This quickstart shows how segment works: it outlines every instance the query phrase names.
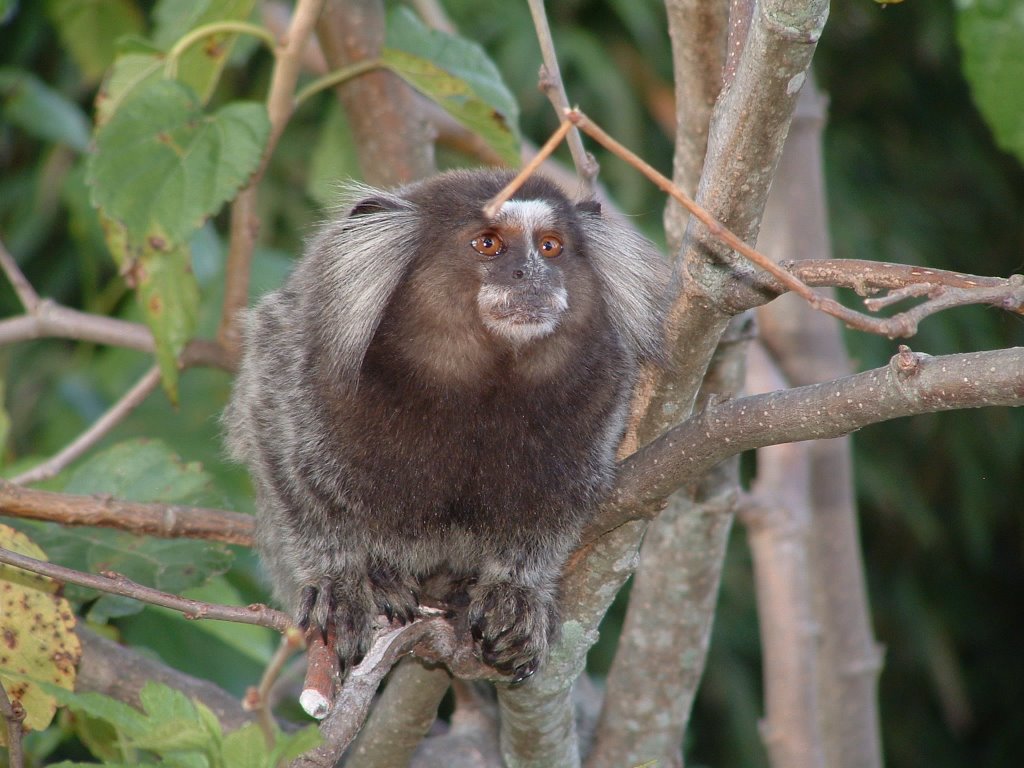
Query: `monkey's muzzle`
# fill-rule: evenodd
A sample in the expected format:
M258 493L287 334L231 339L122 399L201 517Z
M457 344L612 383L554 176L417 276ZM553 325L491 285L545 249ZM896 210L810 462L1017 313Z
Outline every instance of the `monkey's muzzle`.
M490 332L516 343L523 343L546 336L554 331L562 314L568 307L567 293L564 288L540 290L531 287L509 288L490 285L482 287L478 295L478 306L483 323Z

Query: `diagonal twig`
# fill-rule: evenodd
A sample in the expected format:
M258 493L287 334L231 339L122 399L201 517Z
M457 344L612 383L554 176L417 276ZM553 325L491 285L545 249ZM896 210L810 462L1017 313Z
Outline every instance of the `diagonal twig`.
M40 481L53 477L86 452L147 398L160 382L160 371L158 366L152 366L137 383L81 435L50 459L11 479L12 483L22 485Z
M0 267L8 278L20 302L27 313L34 313L40 302L40 298L20 269L13 257L6 248L2 241L0 241Z
M261 604L252 604L244 607L217 604L181 597L139 584L118 573L91 574L23 555L0 547L0 562L49 577L65 583L72 583L105 592L127 597L180 612L190 619L210 619L263 626L283 633L297 630L292 621L286 614Z
M799 295L813 308L840 319L851 328L892 338L913 335L916 331L918 321L929 314L948 307L971 303L993 303L1018 313L1024 305L1024 278L1016 276L1008 280L1008 288L1002 292L972 291L974 299L970 301L967 295L946 293L946 299L937 298L931 306L922 305L889 318L876 318L848 308L831 298L816 293L804 282L770 258L748 245L683 192L675 184L612 137L576 108L566 112L566 117L594 139L642 173L660 189L674 198L708 229L712 235L774 278L782 287Z

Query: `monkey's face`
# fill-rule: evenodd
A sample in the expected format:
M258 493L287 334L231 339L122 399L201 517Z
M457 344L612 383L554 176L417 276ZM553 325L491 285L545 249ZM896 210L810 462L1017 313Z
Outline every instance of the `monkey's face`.
M569 296L566 284L566 262L572 258L572 235L559 226L555 210L547 202L539 200L512 200L505 204L492 224L473 234L468 243L478 260L482 278L476 301L481 321L488 332L517 344L526 343L553 333L569 306Z

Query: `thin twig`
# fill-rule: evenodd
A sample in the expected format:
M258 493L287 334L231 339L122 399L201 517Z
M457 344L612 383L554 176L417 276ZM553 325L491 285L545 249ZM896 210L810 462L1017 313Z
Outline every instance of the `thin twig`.
M809 286L850 288L862 296L868 296L883 290L895 290L911 284L928 284L970 289L981 287L995 288L1008 285L1017 278L1006 278L982 276L918 266L853 259L807 259L796 261L779 261L780 266L798 277Z
M143 324L84 312L63 306L47 298L39 300L28 314L0 320L0 346L43 338L64 338L136 350L148 353L154 352L155 346L151 331ZM202 339L194 339L187 344L180 358L181 364L186 367L204 365L232 371L232 365L216 342Z
M845 307L833 299L817 294L806 284L768 257L748 245L683 192L667 178L601 129L579 110L573 109L566 113L567 118L608 149L641 172L661 190L679 202L719 240L773 277L786 289L799 295L813 308L840 319L851 328L892 338L913 335L916 331L918 321L928 315L948 307L971 303L993 303L1018 313L1024 305L1024 278L1012 277L1009 282L1010 287L994 295L990 292L976 291L973 301L963 294L953 295L924 304L890 318L872 317Z
M268 746L273 746L276 729L270 698L272 689L286 663L303 645L303 638L301 632L285 632L275 652L263 673L258 687L247 693L243 703L247 711L257 711L258 720Z
M11 702L1 680L0 681L0 716L4 719L6 727L8 752L8 760L9 768L24 768L24 757L22 745L22 739L23 733L22 724L26 716L26 712L20 703Z
M570 106L560 71L557 55L546 14L544 0L528 0L529 5L544 63L541 69L539 80L539 86L551 102L560 119L565 114ZM574 128L568 135L568 144L585 196L593 196L594 184L599 168L595 158L585 151L579 131Z
M40 298L22 272L13 257L5 247L4 243L0 239L0 267L7 276L24 309L29 313L33 313L36 309L40 302Z
M294 624L286 614L261 604L252 604L244 607L216 604L185 598L141 585L118 573L90 574L23 555L0 547L0 562L53 578L61 582L72 583L104 592L127 597L180 612L188 619L205 619L225 621L268 627L282 633L294 630Z
M254 516L216 509L200 508L168 504L129 502L108 497L75 495L27 488L0 479L0 515L61 523L65 525L83 525L113 528L139 534L170 538L186 537L249 546L253 544Z
M543 163L546 158L551 155L564 138L572 126L570 120L564 120L559 127L539 150L532 160L497 194L483 207L483 214L485 218L492 219L496 216L500 208Z
M165 75L170 78L176 77L177 65L179 60L189 48L204 38L220 34L224 35L235 34L247 34L259 38L273 53L276 49L277 41L272 32L264 27L247 22L227 20L203 25L193 29L177 41L166 55L164 67Z
M50 459L35 467L11 479L12 483L22 485L40 481L55 476L92 447L148 397L160 382L160 370L158 366L152 366L130 390L81 435Z

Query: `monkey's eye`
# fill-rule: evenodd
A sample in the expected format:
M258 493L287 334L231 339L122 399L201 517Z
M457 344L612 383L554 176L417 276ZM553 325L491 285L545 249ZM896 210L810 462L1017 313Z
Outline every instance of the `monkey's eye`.
M563 249L563 244L560 238L553 235L546 235L539 240L538 247L541 254L547 258L554 258L560 255Z
M479 235L471 241L471 245L476 252L485 257L494 257L501 254L505 249L505 243L496 233L490 232L486 232Z

